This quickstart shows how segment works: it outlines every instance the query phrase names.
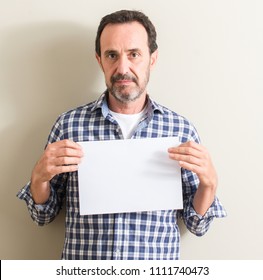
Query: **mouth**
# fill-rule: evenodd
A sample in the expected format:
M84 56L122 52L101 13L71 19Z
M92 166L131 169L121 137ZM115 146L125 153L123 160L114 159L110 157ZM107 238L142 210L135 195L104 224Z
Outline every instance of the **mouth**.
M123 86L127 86L133 84L131 83L135 83L137 84L135 77L131 76L133 75L126 74L122 75L123 74L118 74L111 77L111 83L114 84Z
M128 85L134 82L131 80L118 80L114 82L116 83L114 84L126 85Z

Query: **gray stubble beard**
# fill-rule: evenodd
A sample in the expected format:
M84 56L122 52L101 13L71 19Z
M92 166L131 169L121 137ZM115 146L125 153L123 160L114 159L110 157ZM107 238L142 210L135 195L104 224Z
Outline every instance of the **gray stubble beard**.
M143 86L144 87L139 87L138 81L135 77L128 74L123 74L125 75L118 74L114 76L111 77L111 86L107 85L107 88L109 92L115 99L124 104L126 104L130 102L133 102L141 97L141 95L145 92L147 84L148 84L150 73L149 69L148 72L144 81ZM131 92L127 93L123 93L127 87L126 85L116 87L114 84L117 80L127 79L133 81L136 85L136 86Z

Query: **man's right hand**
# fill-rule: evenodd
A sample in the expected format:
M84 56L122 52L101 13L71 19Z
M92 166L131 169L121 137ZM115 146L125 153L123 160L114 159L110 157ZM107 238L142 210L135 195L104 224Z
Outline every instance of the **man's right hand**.
M56 175L63 173L69 172L73 172L78 170L78 165L81 161L84 154L80 145L70 140L62 140L48 145L39 160L36 164L32 172L30 190L34 200L36 204L41 204L45 203L48 199L50 194L50 190L49 181Z

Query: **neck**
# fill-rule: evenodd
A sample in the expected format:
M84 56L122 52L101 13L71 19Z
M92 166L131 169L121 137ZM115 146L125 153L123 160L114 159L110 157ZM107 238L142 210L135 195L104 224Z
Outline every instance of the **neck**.
M126 114L133 114L140 113L143 109L144 108L147 101L147 97L146 93L145 93L137 99L133 101L127 102L125 103L121 102L114 97L110 94L108 94L108 105L110 110L117 113Z

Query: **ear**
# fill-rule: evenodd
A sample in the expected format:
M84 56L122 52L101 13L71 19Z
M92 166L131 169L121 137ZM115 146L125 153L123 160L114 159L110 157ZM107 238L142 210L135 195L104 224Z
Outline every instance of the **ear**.
M103 72L103 69L101 61L101 58L96 52L95 57L96 55L96 59L99 65Z
M153 69L157 61L158 55L158 50L156 50L151 54L150 61L151 59L150 64L150 68Z

